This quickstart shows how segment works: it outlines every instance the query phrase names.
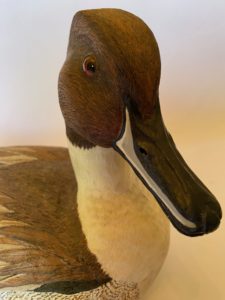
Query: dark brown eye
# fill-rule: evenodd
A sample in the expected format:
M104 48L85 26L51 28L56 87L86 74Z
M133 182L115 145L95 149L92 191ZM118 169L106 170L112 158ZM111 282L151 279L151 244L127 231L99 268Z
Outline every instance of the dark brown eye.
M85 75L92 76L93 76L96 71L96 61L94 57L90 56L86 57L83 63L83 71L87 74Z

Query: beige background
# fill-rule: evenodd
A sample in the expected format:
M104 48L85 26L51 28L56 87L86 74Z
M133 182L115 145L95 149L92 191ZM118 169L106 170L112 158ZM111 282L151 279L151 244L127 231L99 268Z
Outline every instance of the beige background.
M133 12L141 17L151 28L155 34L161 51L162 65L162 76L160 94L162 109L165 121L185 159L219 199L225 211L225 158L225 0L196 0L118 1L58 1L0 0L0 146L29 144L50 145L65 145L64 126L57 99L57 76L65 56L70 23L73 15L79 9L99 7L119 7ZM149 299L198 300L225 299L225 228L224 223L216 233L202 238L191 239L181 235L173 229L169 255L161 273L149 292Z

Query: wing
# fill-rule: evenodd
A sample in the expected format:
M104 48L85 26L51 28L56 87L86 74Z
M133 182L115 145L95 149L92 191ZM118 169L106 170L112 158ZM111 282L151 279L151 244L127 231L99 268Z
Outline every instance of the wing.
M77 187L67 150L62 148L46 147L11 147L7 148L0 148L0 288L33 284L45 285L49 283L60 282L79 282L82 286L82 282L106 282L110 279L101 269L95 257L88 250L87 245L78 216L76 199Z

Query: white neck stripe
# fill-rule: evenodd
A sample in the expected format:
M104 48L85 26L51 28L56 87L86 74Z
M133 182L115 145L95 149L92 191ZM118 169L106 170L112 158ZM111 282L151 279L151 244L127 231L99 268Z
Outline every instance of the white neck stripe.
M176 208L167 196L156 183L149 175L145 170L137 156L134 150L133 139L131 131L129 112L126 108L126 123L124 133L120 140L118 140L116 144L132 165L138 172L145 181L150 188L156 193L167 208L180 223L189 228L196 228L196 225L192 222L185 218Z

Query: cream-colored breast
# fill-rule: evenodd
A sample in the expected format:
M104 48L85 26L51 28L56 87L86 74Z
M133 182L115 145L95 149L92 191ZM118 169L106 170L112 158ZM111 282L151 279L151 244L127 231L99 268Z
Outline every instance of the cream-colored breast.
M134 282L139 283L149 277L153 279L157 274L163 263L167 253L169 241L169 225L167 220L160 208L151 194L145 188L126 161L117 153L112 149L105 149L98 147L88 150L83 150L75 147L69 144L70 153L78 183L78 208L83 230L87 239L89 249L95 254L102 267L113 279L128 282Z

